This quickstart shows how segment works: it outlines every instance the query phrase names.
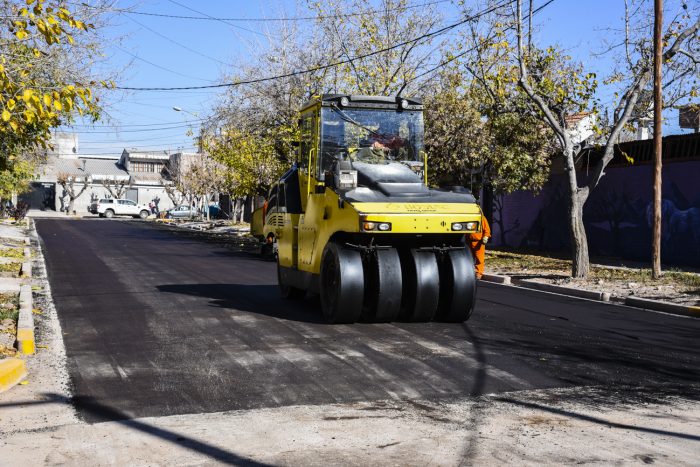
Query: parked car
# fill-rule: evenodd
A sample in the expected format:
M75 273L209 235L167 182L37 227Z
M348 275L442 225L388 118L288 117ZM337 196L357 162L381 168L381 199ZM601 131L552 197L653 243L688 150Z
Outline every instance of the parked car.
M165 212L165 217L169 219L178 218L190 218L197 217L201 214L199 210L195 207L186 205L179 205Z
M148 206L139 204L131 200L125 199L101 199L96 203L93 212L93 205L90 206L90 212L96 213L101 217L111 218L116 215L133 216L131 217L146 219L150 213Z

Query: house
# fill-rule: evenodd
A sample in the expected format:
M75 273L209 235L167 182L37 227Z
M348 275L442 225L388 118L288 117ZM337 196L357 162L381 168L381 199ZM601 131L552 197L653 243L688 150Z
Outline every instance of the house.
M112 197L123 197L145 205L155 200L162 211L174 206L164 187L174 172L170 168L171 159L176 160L179 168L183 156L165 151L141 151L137 149L123 149L120 155L108 156L83 155L79 154L78 135L58 132L53 135L52 140L53 149L47 152L47 162L41 168L29 191L19 196L20 199L30 204L30 209L37 209L45 211L62 211L68 208L68 198L59 179L66 178L71 179L77 193L82 190L83 182L87 179L87 188L74 202L73 210L77 213L86 213L91 200ZM197 155L186 155L191 158Z

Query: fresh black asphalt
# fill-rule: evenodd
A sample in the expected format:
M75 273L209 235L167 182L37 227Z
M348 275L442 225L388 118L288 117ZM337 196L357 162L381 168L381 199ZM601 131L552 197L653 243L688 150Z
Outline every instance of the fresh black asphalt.
M620 306L483 283L479 287L476 312L467 324L415 323L324 325L316 298L288 302L279 297L274 263L141 222L42 219L36 222L44 248L51 288L63 333L74 396L80 414L90 422L109 418L154 416L307 404L320 404L391 399L444 400L525 389L594 386L637 393L672 387L692 397L700 380L700 320L642 311ZM88 408L105 406L103 413Z

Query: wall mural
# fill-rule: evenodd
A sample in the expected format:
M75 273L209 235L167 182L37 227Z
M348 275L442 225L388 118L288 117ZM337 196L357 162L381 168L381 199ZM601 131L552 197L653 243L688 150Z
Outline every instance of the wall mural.
M639 165L608 169L600 184L592 193L584 209L584 218L591 255L619 257L650 262L651 252L651 229L652 165ZM566 188L564 176L554 176L537 196L527 192L518 192L498 199L494 204L494 244L547 251L569 250L569 239L565 193ZM666 163L663 168L662 237L662 263L669 264L700 266L700 161Z

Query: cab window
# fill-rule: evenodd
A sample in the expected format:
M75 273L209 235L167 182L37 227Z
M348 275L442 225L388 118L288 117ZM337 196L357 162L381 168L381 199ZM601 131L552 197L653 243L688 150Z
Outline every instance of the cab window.
M300 140L298 162L298 166L303 169L308 169L308 164L309 156L312 146L312 131L313 113L309 113L302 116L300 124Z

